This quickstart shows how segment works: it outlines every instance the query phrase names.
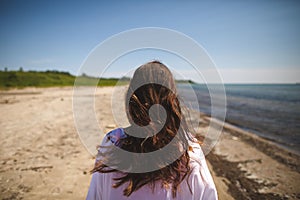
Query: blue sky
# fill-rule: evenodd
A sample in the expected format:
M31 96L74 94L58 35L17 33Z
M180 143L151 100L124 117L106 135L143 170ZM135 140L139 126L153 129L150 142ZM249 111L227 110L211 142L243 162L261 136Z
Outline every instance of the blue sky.
M162 27L176 30L191 37L204 47L216 64L225 83L273 83L300 82L300 3L296 1L225 1L173 1L88 1L29 1L0 0L0 69L17 69L22 66L26 70L41 70L52 69L68 71L75 75L79 68L92 49L104 40L113 35L132 28L151 27ZM129 69L121 69L126 65L131 67L157 58L173 67L172 56L153 51L149 53L146 51L135 56L126 56L117 63L124 63L114 67L105 76L118 76ZM199 81L192 70L177 69L184 77Z

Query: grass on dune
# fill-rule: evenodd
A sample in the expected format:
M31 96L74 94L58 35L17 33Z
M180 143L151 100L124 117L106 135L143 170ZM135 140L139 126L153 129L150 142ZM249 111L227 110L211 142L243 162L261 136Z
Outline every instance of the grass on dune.
M118 79L116 78L100 78L100 79L84 75L78 77L74 76L67 72L53 71L38 72L36 71L29 71L23 72L25 71L0 71L0 88L3 89L15 88L34 87L42 87L65 86L73 86L76 79L76 85L85 86L113 86L117 84L117 83L123 85L129 83L129 78Z

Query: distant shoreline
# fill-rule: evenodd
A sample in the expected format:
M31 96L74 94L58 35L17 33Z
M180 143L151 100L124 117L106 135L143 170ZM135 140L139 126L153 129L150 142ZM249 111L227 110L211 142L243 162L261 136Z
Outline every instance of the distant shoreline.
M0 71L0 90L4 90L16 88L37 87L45 88L54 87L75 86L73 85L80 86L107 86L124 85L129 84L130 77L115 78L100 78L89 76L83 73L82 75L78 76L71 75L69 72L53 71L47 70L49 71L24 71L21 69L18 71ZM196 84L191 80L176 80L177 83L182 84L187 83L192 84Z
M64 71L51 70L41 71L24 71L21 67L19 70L9 71L4 71L0 70L0 90L14 88L37 87L48 87L73 86L76 80L76 85L91 86L95 85L100 86L111 86L128 84L130 80L130 77L123 77L119 78L113 77L108 78L104 77L99 78L87 75L84 72L81 76L76 76ZM224 86L237 85L253 86L256 85L299 85L300 82L292 83L208 83L198 83L192 80L186 79L182 80L175 80L179 84L185 84L208 85L223 84Z

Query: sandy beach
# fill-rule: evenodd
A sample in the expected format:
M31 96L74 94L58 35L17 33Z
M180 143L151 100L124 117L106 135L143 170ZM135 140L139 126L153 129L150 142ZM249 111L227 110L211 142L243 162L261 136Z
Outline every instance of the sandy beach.
M94 164L94 158L84 146L77 133L74 120L72 107L73 87L56 88L35 88L15 89L7 91L0 91L0 146L0 188L1 192L0 199L85 199L91 176L89 172ZM281 148L271 142L249 133L227 123L223 128L223 132L217 144L207 157L206 157L216 184L220 199L300 199L300 161L299 156ZM97 88L95 109L97 118L105 133L117 127L111 112L111 96L113 91L112 87ZM211 117L202 114L198 136L206 134ZM95 145L101 142L103 135L93 135ZM214 126L220 126L219 121L213 120ZM87 127L89 124L89 118L83 121ZM96 146L90 148L96 150ZM87 98L83 94L82 98ZM82 104L82 109L86 108Z

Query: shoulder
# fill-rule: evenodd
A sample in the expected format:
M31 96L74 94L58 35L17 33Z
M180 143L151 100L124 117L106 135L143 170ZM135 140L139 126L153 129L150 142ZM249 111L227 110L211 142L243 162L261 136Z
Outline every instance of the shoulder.
M103 155L109 152L113 145L118 146L119 146L120 142L120 140L127 137L127 136L125 133L123 128L117 128L107 133L102 140L101 144L99 146L98 144L97 150L98 152L96 156L96 162L103 158Z
M112 143L116 145L117 147L119 144L120 140L127 137L123 128L117 128L107 133L103 139L102 142L101 146L107 146L104 144L111 143Z

